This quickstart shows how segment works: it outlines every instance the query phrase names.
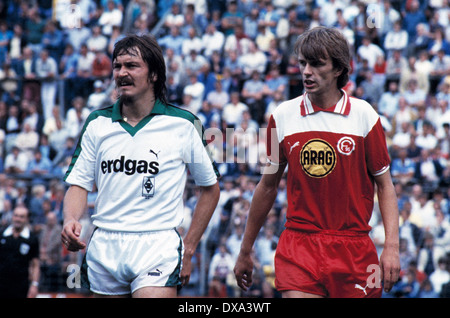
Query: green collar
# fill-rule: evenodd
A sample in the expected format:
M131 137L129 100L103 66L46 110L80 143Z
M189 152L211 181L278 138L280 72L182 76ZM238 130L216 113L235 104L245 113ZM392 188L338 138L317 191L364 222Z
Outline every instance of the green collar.
M156 115L162 115L166 114L166 106L158 99L157 99L153 108L150 114L143 118L137 125L133 127L129 123L125 122L121 114L121 105L120 100L117 100L113 106L112 115L112 121L117 122L128 132L133 136L142 128Z

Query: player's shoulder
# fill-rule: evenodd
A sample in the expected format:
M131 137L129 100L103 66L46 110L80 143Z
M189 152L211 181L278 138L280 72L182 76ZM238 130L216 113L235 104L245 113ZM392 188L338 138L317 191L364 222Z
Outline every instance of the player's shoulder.
M113 118L113 105L109 105L111 106L105 106L105 107L93 110L88 116L85 121L81 134L84 135L89 126L90 127L104 128L105 123L109 121ZM107 121L103 120L101 119L107 119Z
M164 105L165 109L165 115L169 116L176 117L187 120L187 121L194 122L199 119L197 116L188 110L180 107L173 104L166 104Z
M359 98L353 97L349 97L350 102L351 104L351 108L349 116L349 120L355 123L359 127L363 129L367 129L369 132L380 119L380 116L374 107L370 103L365 100Z
M373 110L373 108L369 102L361 98L353 96L354 95L350 95L348 96L350 103L351 101L352 106L355 105L357 106L355 107L363 107L370 106Z
M352 112L353 111L367 115L367 116L378 117L378 114L374 107L367 101L363 99L357 97L351 96L349 96L349 100L351 105Z
M182 108L173 104L164 104L164 110L159 114L165 116L169 118L170 120L174 121L174 124L182 124L184 128L191 127L199 131L199 132L203 130L203 126L200 118L190 111Z
M113 110L114 104L112 105L106 106L93 110L89 115L87 119L88 122L96 119L100 117L105 117L112 118L113 114Z

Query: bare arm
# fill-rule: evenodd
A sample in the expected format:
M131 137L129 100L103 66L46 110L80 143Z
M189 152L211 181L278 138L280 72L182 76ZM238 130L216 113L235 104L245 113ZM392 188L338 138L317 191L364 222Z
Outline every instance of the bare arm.
M183 285L185 285L189 282L191 270L191 259L194 254L200 240L205 231L219 200L220 192L219 184L218 183L207 187L201 187L201 193L197 204L195 208L190 227L184 239L184 245L185 251L184 251L182 271L180 275Z
M67 246L68 250L73 251L77 251L86 247L86 244L80 240L81 229L81 225L79 222L85 211L87 204L87 197L88 191L78 186L71 186L66 193L64 200L64 218L63 229L61 235L62 243Z
M27 298L34 298L37 296L38 292L38 285L40 278L40 263L39 258L33 258L30 263L30 269L29 267L30 277L31 282L32 280L31 286L30 286L28 291Z
M380 209L385 231L385 242L383 251L380 258L381 274L381 278L384 283L385 291L389 291L397 281L399 277L400 268L399 257L399 217L396 193L389 172L387 172L382 175L375 177L377 187L377 191Z
M246 290L252 285L252 280L253 262L251 258L251 253L253 246L258 234L266 219L267 215L271 209L276 198L278 190L278 186L285 169L286 165L281 165L276 173L269 174L269 173L263 175L255 190L255 192L251 204L248 218L240 252L238 256L234 270L238 286L244 290Z

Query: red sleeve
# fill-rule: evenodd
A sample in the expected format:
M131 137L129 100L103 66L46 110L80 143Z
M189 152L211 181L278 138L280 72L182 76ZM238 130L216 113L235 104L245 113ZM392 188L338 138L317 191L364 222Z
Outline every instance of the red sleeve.
M269 162L276 164L286 163L287 159L285 155L284 150L282 146L282 142L279 141L277 131L276 122L271 114L268 124L267 129L266 143L267 155Z
M386 143L386 139L382 125L380 119L378 120L364 140L366 153L366 160L368 169L371 174L375 176L382 174L389 168L390 162L390 157L388 152Z

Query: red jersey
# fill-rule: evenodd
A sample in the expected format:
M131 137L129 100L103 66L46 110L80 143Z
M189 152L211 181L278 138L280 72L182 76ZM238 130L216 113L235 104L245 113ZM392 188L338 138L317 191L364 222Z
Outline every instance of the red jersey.
M345 230L363 232L369 232L371 228L368 224L371 217L374 203L374 176L380 175L388 171L390 163L384 132L378 115L370 104L360 99L350 97L344 91L341 99L334 107L324 110L313 105L306 94L280 104L273 113L269 121L267 135L267 148L269 160L275 163L288 163L287 180L287 196L288 204L286 228L304 231L337 230ZM271 149L277 145L279 149Z

